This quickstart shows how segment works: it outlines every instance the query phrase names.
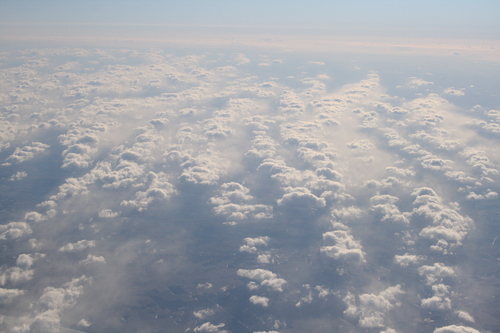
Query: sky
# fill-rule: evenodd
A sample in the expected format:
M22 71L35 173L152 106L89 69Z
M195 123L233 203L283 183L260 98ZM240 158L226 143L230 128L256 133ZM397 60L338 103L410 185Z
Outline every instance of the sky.
M122 1L107 0L103 1L12 1L6 0L0 5L2 9L1 21L7 23L30 24L36 23L53 24L63 23L68 24L158 24L235 26L251 26L324 27L356 27L365 29L377 27L389 28L428 29L446 30L450 28L464 30L484 30L488 32L499 28L498 17L500 10L500 3L492 0L469 1L465 0L409 1L384 0L380 1L357 0L353 1L280 1L227 1L223 0L207 1L194 0L182 1L154 1L142 2L126 0Z
M309 2L150 1L145 4L133 1L2 1L0 9L0 331L21 333L90 332L294 333L334 331L344 333L487 333L500 331L500 248L498 220L500 213L500 71L498 3L493 1L397 2L393 1Z

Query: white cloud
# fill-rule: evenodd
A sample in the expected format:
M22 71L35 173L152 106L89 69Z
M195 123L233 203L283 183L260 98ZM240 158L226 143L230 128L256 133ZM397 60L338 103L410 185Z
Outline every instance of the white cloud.
M444 93L449 95L456 96L463 96L465 95L464 90L466 89L456 89L452 87L451 87L444 89Z
M19 238L23 236L29 235L33 232L29 225L25 222L10 222L10 223L3 225L0 226L0 239L6 240L7 239L15 239Z
M229 332L225 330L221 330L219 329L225 326L224 322L217 325L215 325L209 322L207 322L203 324L195 328L194 327L194 332L207 333L227 333Z
M3 165L18 164L33 159L36 155L46 150L50 146L39 142L34 142L29 146L25 146L22 148L17 147L12 155L11 155L6 159L6 163Z
M212 309L208 308L206 309L193 312L193 315L200 320L203 320L210 316L214 315L215 313L216 312Z
M359 304L353 294L349 293L344 297L344 301L348 308L344 312L345 315L351 318L359 318L359 326L365 328L371 328L384 327L385 323L384 322L386 314L397 306L397 299L400 295L406 293L402 290L400 285L390 287L378 294L363 294L359 296Z
M106 264L106 261L104 257L102 256L98 256L89 254L86 259L85 259L79 262L84 265L97 264Z
M480 333L480 331L470 327L454 325L451 325L447 326L435 329L433 333Z
M17 315L2 317L0 331L54 331L63 323L72 327L104 327L106 321L116 323L118 330L130 324L123 319L132 318L146 330L154 328L134 314L138 291L145 298L144 288L158 288L158 278L167 276L189 290L197 286L195 298L182 311L198 323L177 321L183 330L198 332L226 332L224 324L203 323L208 318L228 319L226 309L207 308L201 295L214 299L225 297L249 305L247 298L240 300L234 291L242 286L261 296L251 296L249 311L268 311L270 293L277 297L273 311L261 323L276 331L291 328L283 304L296 304L305 321L315 316L310 329L330 315L343 315L335 303L341 296L346 306L344 316L356 329L386 332L403 331L394 318L406 317L408 307L398 307L403 288L383 286L388 281L399 281L410 297L421 295L417 303L425 311L440 311L450 321L473 323L462 288L463 268L471 259L456 256L476 241L470 234L475 221L483 226L485 217L474 206L488 207L498 202L498 155L492 142L499 138L500 111L478 106L468 112L461 103L466 89L448 88L441 75L433 76L433 82L396 73L365 72L365 79L358 79L366 65L348 65L345 72L313 62L309 64L292 52L272 57L265 51L223 54L224 50L182 56L178 49L44 49L0 52L0 144L4 166L4 208L8 218L0 228L0 241L8 256L0 269L1 299ZM91 278L60 286L61 281L70 281L83 272L96 275L90 285ZM444 332L471 332L476 329L453 325L440 329ZM393 275L400 271L421 275L414 283L406 283L407 275ZM325 264L338 274L334 281L323 277ZM216 285L200 283L200 269ZM389 82L408 82L396 93ZM115 306L124 299L132 302L127 310ZM87 283L92 294L80 298ZM476 87L469 98L483 97ZM45 260L33 251L45 252ZM457 87L470 85L457 80Z
M22 180L22 179L27 177L28 176L27 172L22 171L18 171L10 177L9 181L17 181Z
M364 263L365 261L364 257L365 253L363 251L359 241L355 240L353 236L346 231L342 230L335 230L323 234L323 242L327 245L321 246L320 251L324 253L329 257L339 260L355 263Z
M3 305L10 303L15 298L19 296L24 294L24 290L14 289L8 289L0 288L0 304Z
M259 305L263 307L268 307L269 303L269 298L260 296L252 295L249 299L251 303L255 305Z
M455 312L460 319L473 323L476 321L474 319L468 312L459 310Z
M403 255L397 255L394 257L394 261L398 264L402 266L407 266L411 264L417 263L418 261L422 259L421 257L417 255L412 255L407 253Z
M88 248L92 248L96 246L96 242L93 240L81 240L75 243L68 243L63 246L59 249L59 251L64 252L73 252L82 251Z
M443 278L451 277L455 275L454 268L446 266L442 263L434 263L432 266L426 265L419 267L418 271L421 276L425 276L427 285L430 285L441 282Z
M423 86L432 85L435 83L433 82L427 81L423 79L419 78L412 78L406 83L406 87L413 88L417 88Z
M264 286L276 291L281 292L283 291L283 287L287 284L287 281L281 278L278 278L277 274L265 269L255 269L251 270L243 269L239 269L237 272L238 275L244 277L260 282L260 286Z

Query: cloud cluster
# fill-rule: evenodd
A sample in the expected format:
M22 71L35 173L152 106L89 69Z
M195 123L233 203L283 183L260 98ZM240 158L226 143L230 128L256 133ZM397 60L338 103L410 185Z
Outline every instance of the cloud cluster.
M475 321L478 307L470 306L461 289L473 256L471 231L484 232L486 219L475 205L492 215L498 202L499 156L491 142L498 141L499 111L478 106L466 112L457 103L471 96L433 76L433 82L408 74L398 74L399 86L389 86L383 66L379 72L356 70L343 76L325 59L305 60L291 53L275 54L230 52L176 54L173 50L47 49L2 52L0 67L0 140L2 207L6 217L0 228L0 242L6 252L0 267L0 306L9 312L0 322L0 331L51 332L65 328L104 332L114 330L178 330L196 332L274 332L293 327L326 326L339 331L370 330L389 332L405 331L402 318L419 308L440 321L414 321L417 330L440 332L479 332L489 326Z

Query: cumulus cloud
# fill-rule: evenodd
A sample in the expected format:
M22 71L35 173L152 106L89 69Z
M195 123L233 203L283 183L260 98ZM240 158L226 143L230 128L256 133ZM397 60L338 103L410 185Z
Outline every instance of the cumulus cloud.
M276 291L281 292L283 291L283 288L287 283L286 279L278 278L278 275L268 270L264 269L258 269L250 270L244 269L240 269L236 272L239 276L248 278L249 279L254 280L260 283L260 286L264 286Z
M10 223L0 226L0 239L6 240L7 239L15 239L28 235L32 233L32 230L29 225L25 222L10 222Z
M39 142L34 142L29 146L25 146L22 148L17 147L12 155L9 156L5 161L4 165L17 164L30 160L36 157L34 156L46 150L50 146Z
M454 325L451 325L439 328L438 328L434 330L434 333L479 333L480 331L470 327Z
M207 333L226 333L229 331L219 329L225 326L224 322L217 325L215 325L209 322L207 322L203 324L195 328L194 327L194 332Z
M363 251L359 241L355 240L353 236L346 231L342 230L335 230L323 234L323 240L326 245L321 247L320 251L324 253L329 257L347 262L360 263L364 263L365 261L364 257L365 253Z
M269 299L266 297L258 296L254 295L249 298L249 299L251 303L255 305L259 305L263 307L268 307Z
M452 87L451 87L444 89L444 93L449 95L456 96L463 96L465 95L464 90L466 89L456 89Z
M75 243L68 243L63 246L59 249L59 251L64 252L73 252L82 251L88 248L91 248L96 246L96 242L92 240L81 240Z
M397 306L397 299L400 295L406 293L402 290L400 285L392 287L390 287L378 294L363 294L359 296L359 303L355 300L354 295L350 294L343 298L348 308L344 312L345 315L352 318L358 318L360 327L369 328L384 327L384 321L386 314Z
M207 309L201 310L193 312L193 315L197 318L201 320L205 319L206 318L215 314L215 311L209 308Z

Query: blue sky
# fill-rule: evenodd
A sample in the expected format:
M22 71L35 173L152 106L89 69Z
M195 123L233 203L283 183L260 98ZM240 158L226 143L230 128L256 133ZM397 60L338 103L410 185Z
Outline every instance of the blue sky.
M0 20L6 23L69 23L114 24L176 24L199 25L241 25L264 26L340 26L344 25L357 26L402 26L441 27L446 26L470 28L487 27L498 30L500 26L498 19L500 12L500 1L491 0L469 1L460 0L404 1L387 0L377 1L366 0L344 1L327 1L323 0L303 1L294 0L254 1L237 1L221 0L207 1L197 0L175 1L118 1L114 0L62 1L58 0L40 1L4 1L0 2Z

